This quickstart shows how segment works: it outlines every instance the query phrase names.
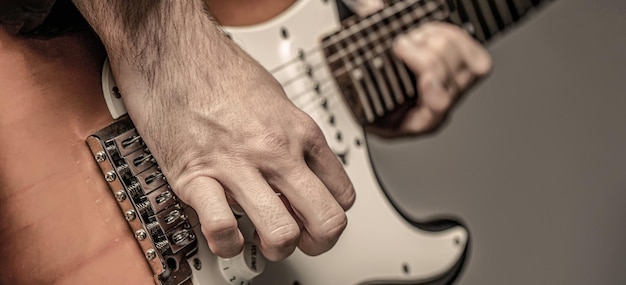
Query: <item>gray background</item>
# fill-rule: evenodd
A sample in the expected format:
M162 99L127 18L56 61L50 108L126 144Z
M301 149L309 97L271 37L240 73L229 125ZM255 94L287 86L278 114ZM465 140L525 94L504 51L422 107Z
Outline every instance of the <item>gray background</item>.
M473 239L470 259L458 283L465 284L626 284L626 192L626 31L626 0L561 0L553 3L489 47L496 65L492 76L470 92L442 133L431 137L390 142L382 139L369 138L375 165L383 183L403 211L413 218L424 218L435 215L451 214L460 218L469 226Z

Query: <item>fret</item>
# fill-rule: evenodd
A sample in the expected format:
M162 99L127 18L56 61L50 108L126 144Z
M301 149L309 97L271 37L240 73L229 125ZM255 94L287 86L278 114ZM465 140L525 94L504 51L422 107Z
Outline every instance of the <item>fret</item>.
M492 11L488 1L480 0L474 0L475 4L477 7L476 9L480 11L481 14L486 25L486 29L488 30L490 35L488 38L490 38L494 35L498 33L500 30L497 24L496 25L495 13Z
M419 21L417 21L438 10L443 4L439 5L432 1L427 2L421 9L412 8L410 5L399 5L397 4L384 10L380 14L375 14L358 23L349 26L338 33L328 38L323 41L323 47L325 48L345 39L350 36L363 31L364 29L371 28L386 19L394 19L389 23L392 25L391 34L387 35L389 37L393 37L405 30L411 27ZM330 62L337 60L338 56L334 53L327 57ZM351 53L359 46L352 46L346 53ZM397 16L398 14L403 14L399 19ZM425 0L412 2L420 3ZM413 1L405 1L408 3ZM364 24L368 22L368 26ZM405 2L398 2L401 4Z
M357 92L358 97L365 112L366 118L368 122L373 122L375 119L374 111L363 88L362 84L363 76L364 76L362 70L358 69L355 69L351 72L350 77L353 81L353 85Z
M404 64L394 56L392 56L393 65L399 75L401 83L404 88L405 92L404 93L408 98L412 98L415 97L416 93L413 85L413 82L410 77L409 72Z
M363 76L362 72L358 69L354 69L351 73L346 76L348 79L350 85L340 85L340 87L352 87L356 93L358 102L357 106L361 108L365 116L366 121L371 123L375 120L374 112L371 105L361 84L361 81ZM342 41L340 41L336 44L340 47L337 50L339 54L344 54L341 58L344 62L344 68L350 68L349 56L344 52L342 48L345 48ZM351 90L345 90L349 92ZM345 61L348 60L348 62Z
M513 21L513 22L517 22L519 20L520 16L519 14L516 6L514 0L506 0L507 6L508 6L508 10L511 14Z
M385 114L385 110L382 103L381 99L378 95L377 89L373 82L373 77L369 70L364 66L360 68L364 75L362 80L360 80L360 84L364 84L366 89L366 95L367 97L373 105L377 116L381 117Z
M471 0L459 0L458 2L459 6L464 7L468 21L468 22L472 24L474 37L475 36L479 41L483 42L487 39L487 35L485 35L484 31L481 26L473 5L471 4Z
M457 0L455 14L452 18L454 23L464 26L471 24L474 29L473 33L475 38L482 42L486 42L501 32L509 26L517 22L528 12L545 0L466 0ZM457 19L461 19L460 23Z
M518 14L520 17L525 14L528 10L532 8L533 6L532 2L529 0L514 0L514 2L516 6Z
M383 66L385 71L386 79L390 86L392 90L391 90L397 104L401 104L405 102L402 90L398 82L399 74L395 72L394 68L391 66L393 57L388 47L391 47L393 39L387 39L385 45L377 45L376 49L376 53L382 55L383 62ZM385 34L389 34L387 27L378 22L376 28L377 33Z
M482 11L480 5L477 0L470 0L471 6L471 10L473 11L479 25L481 31L483 35L485 40L489 39L491 36L491 31L490 31Z
M505 28L505 24L497 5L497 4L495 0L487 0L488 2L489 7L493 14L494 18L494 20L497 26L497 30L500 31L504 29Z
M511 25L514 21L513 16L509 10L507 2L500 0L495 0L495 4L500 15L503 21L504 25L505 26L500 29L502 30L507 26Z
M455 23L462 27L464 29L469 33L474 36L475 36L475 30L471 24L472 23L465 6L461 0L457 1L455 1L456 5L456 11L455 15L458 15L458 19L461 21L455 22ZM469 23L470 25L467 24Z
M378 96L376 96L377 92L372 82L373 81L372 74L368 71L365 60L361 59L361 63L355 65L353 73L358 76L353 76L357 82L357 85L365 85L365 97L372 103L376 115L381 116L385 113L382 102ZM362 45L366 38L362 37L358 38L356 42L352 41L352 37L348 37L343 41L349 46L356 45L356 59L370 57L374 52L370 49L363 50L367 46ZM352 36L356 36L360 34L355 34ZM358 30L361 32L364 30Z
M384 68L384 61L382 55L372 59L369 63L369 67L374 76L376 80L376 84L384 103L385 103L386 110L390 111L394 109L395 104L393 99L391 95L391 91L387 83L389 80L385 80L384 76L381 70Z
M448 14L438 10L438 6L431 1L427 9L419 9L413 10L411 14L404 14L398 18L396 13L390 17L394 19L390 22L391 30L386 30L388 33L382 35L382 37L388 37L392 38L410 28L415 26L419 23L429 19L429 14L431 19L438 20L444 20ZM367 52L365 57L357 57L354 61L350 60L343 69L337 69L332 72L336 75L340 75L347 72L354 66L358 66L378 55L371 52ZM351 44L347 46L346 54L353 54L367 42L360 40L355 44ZM328 62L332 63L340 59L341 55L334 53L327 57ZM350 31L353 29L349 27L346 31ZM391 48L390 44L384 48Z
M405 97L403 96L404 92L402 91L401 87L398 83L398 78L402 79L398 73L396 73L392 65L393 56L389 50L384 53L383 59L384 61L383 65L385 70L385 74L388 82L392 90L392 94L394 95L396 103L401 104L405 102ZM411 86L410 81L408 86Z
M377 33L376 26L372 26L360 33L368 39L367 49L372 50L375 55L369 62L368 66L376 79L376 83L385 106L387 110L393 110L394 106L394 103L390 93L391 93L387 84L388 80L385 80L381 70L384 66L384 62L382 52L384 52L384 46L388 45L385 39Z

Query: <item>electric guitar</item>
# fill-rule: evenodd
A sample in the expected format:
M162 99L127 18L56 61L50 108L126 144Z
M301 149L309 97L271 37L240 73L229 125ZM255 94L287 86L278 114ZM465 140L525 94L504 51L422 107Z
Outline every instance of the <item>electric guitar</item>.
M391 115L415 102L414 78L410 72L389 53L392 37L424 21L451 21L462 25L484 42L517 20L539 1L457 1L433 0L406 0L393 2L380 12L363 19L338 20L335 2L316 0L301 0L273 20L250 27L226 29L228 35L271 72L280 82L291 100L317 122L359 192L359 200L348 213L350 224L334 248L321 256L309 257L297 251L285 261L265 264L253 245L247 245L243 254L231 259L216 258L208 249L193 210L177 200L128 117L107 64L102 69L103 49L92 37L65 36L45 41L12 37L0 32L0 78L2 82L0 116L0 200L3 222L0 226L0 254L3 258L0 279L1 284L316 284L441 284L455 281L468 255L470 237L468 229L455 219L412 220L398 211L379 184L370 163L363 129L388 125ZM239 221L245 236L253 230L243 214Z

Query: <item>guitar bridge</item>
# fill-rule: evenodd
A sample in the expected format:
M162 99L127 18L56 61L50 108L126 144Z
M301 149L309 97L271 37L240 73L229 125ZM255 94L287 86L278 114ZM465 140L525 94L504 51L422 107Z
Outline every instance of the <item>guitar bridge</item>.
M147 260L157 284L166 285L174 285L191 284L192 271L186 259L197 251L197 241L189 217L195 218L195 212L189 207L178 200L149 150L145 145L129 117L125 116L114 123L87 138L87 143L91 150L124 216Z

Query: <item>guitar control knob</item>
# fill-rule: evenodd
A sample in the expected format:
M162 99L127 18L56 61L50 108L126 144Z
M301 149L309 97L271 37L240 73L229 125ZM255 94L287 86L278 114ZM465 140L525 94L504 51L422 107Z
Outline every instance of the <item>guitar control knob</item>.
M245 243L243 251L235 257L229 258L219 258L219 264L224 278L231 284L241 285L242 284L247 284L252 279L263 272L265 265L265 259L256 245L249 243Z

